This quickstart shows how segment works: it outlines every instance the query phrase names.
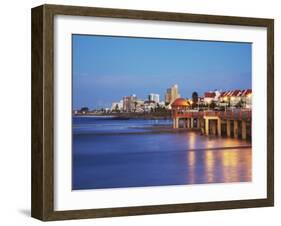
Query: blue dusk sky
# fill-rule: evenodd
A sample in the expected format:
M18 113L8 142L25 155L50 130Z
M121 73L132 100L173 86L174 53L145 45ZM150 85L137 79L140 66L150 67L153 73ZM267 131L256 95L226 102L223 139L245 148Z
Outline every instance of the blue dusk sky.
M251 88L252 60L252 45L247 43L202 41L186 40L156 39L144 38L120 37L84 35L72 35L73 55L72 54L73 73L73 108L76 109L87 106L91 109L95 108L110 107L112 102L120 101L123 96L135 94L141 99L147 99L148 93L158 93L162 102L167 88L175 84L178 84L181 96L187 98L191 97L193 91L197 91L200 96L206 91L215 90L226 90Z

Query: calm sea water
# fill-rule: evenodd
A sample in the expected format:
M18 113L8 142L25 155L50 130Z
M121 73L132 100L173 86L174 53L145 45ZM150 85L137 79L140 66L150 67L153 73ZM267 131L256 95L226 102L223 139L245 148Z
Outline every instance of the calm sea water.
M172 185L214 183L239 182L246 182L251 181L252 157L250 142L234 139L201 136L198 132L171 133L151 133L151 127L172 125L170 120L143 120L139 119L121 120L117 120L112 118L98 117L73 117L73 160L72 185L73 189L112 188Z

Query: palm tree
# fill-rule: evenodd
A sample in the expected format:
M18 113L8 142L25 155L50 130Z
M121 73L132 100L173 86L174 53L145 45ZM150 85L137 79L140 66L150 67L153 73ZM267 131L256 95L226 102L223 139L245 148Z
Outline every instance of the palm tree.
M193 107L197 106L198 100L198 93L197 92L193 92L192 95L192 108L195 108Z
M136 112L138 102L136 100L134 103L134 112Z

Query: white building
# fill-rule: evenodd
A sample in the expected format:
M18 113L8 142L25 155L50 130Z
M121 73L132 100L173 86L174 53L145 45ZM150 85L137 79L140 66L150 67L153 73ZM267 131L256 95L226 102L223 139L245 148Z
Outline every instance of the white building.
M150 101L154 101L155 103L159 103L160 101L160 95L159 94L151 93L148 95L148 100Z
M204 95L204 103L209 104L213 101L215 101L216 95L217 94L213 91L208 91L210 92L205 92Z
M123 100L118 101L120 102L113 102L110 110L113 111L122 111L123 109Z
M242 107L249 108L253 107L252 106L252 90L250 89L247 89L243 90L233 90L222 92L220 98L221 103L227 103L229 106L234 107L238 105L242 105Z
M145 101L144 104L144 111L146 112L150 112L157 107L157 103L154 102L156 101L149 100L147 101Z
M214 101L215 102L221 101L220 100L221 92L217 90L213 91L209 91L204 93L204 102L208 104L209 104Z

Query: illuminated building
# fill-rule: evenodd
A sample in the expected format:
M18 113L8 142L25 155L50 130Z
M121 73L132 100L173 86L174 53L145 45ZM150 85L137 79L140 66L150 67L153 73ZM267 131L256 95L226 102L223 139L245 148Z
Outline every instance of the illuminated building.
M181 98L180 97L178 86L176 83L175 85L174 85L170 88L168 88L165 94L165 102L168 106L169 105L174 102L177 98Z
M158 94L150 93L148 96L148 100L150 101L154 101L155 103L159 103L160 101L160 95Z

